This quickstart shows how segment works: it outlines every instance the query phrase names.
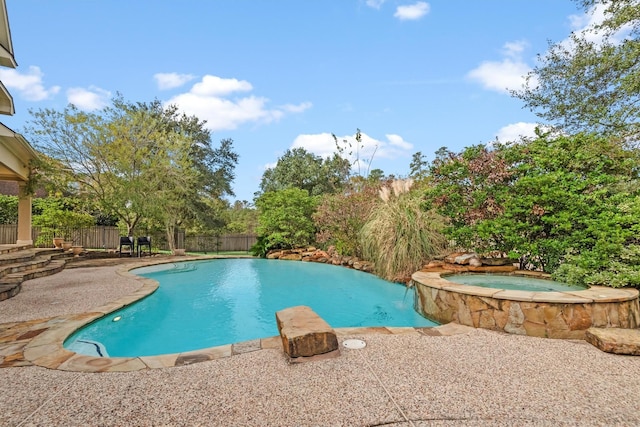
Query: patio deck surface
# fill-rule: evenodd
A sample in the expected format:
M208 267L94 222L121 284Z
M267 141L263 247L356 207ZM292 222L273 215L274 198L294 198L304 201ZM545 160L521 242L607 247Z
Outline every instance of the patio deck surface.
M337 330L341 344L346 338L362 338L368 345L362 349L341 349L340 357L306 363L290 364L279 346L259 346L228 353L227 357L175 367L124 372L73 372L34 366L14 355L43 332L39 326L65 323L73 315L86 313L138 291L143 284L120 271L129 260L120 260L114 265L78 264L55 275L25 282L21 294L0 303L0 365L9 366L0 370L0 426L58 425L71 426L169 425L272 426L337 426L532 425L640 425L640 358L604 353L583 341L557 340L519 336L448 325L424 332L413 328L361 330ZM13 327L25 333L1 335Z

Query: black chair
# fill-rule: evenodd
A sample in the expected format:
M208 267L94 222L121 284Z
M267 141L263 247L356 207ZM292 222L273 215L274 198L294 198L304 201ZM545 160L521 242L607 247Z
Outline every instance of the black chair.
M144 247L148 247L148 255L151 255L151 238L152 237L148 236L137 237L137 251L138 257L140 257L144 255Z
M121 236L120 238L119 253L119 257L121 257L123 252L123 247L128 247L128 252L129 256L133 256L134 250L134 241L133 237L129 236Z

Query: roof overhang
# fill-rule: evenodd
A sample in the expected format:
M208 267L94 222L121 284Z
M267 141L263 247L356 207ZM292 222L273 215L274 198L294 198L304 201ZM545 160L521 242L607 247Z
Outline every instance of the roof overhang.
M29 165L31 161L37 159L37 153L24 137L4 125L0 123L0 180L23 181L28 181L30 169Z
M2 82L0 80L0 114L11 115L15 114L15 109L14 105L13 98L8 91Z
M17 68L17 62L15 61L7 12L5 0L0 0L0 65L12 68Z

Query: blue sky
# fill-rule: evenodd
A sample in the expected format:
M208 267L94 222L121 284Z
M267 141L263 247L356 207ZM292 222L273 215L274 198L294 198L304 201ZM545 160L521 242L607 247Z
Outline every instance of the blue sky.
M240 156L234 184L237 199L252 200L264 170L289 148L304 147L321 156L335 151L331 132L341 139L352 138L358 127L363 133L366 146L360 157L368 159L376 146L372 167L399 176L408 174L412 154L421 151L430 160L442 145L454 150L495 139L508 140L531 133L537 118L505 89L520 87L524 75L547 49L549 40L559 42L591 20L571 0L342 0L304 1L212 0L208 1L130 0L91 1L83 0L6 0L17 68L0 70L0 78L14 98L17 114L2 121L19 133L30 118L29 109L51 108L62 109L70 102L87 111L103 107L119 91L128 101L160 101L177 104L183 111L207 120L214 142L231 137Z

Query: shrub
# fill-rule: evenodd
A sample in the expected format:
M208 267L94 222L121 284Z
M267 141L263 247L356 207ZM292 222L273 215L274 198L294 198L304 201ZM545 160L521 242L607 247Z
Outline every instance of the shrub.
M403 194L397 190L393 194L388 190L380 193L385 202L378 205L373 211L369 219L362 229L360 237L365 258L375 263L376 273L387 280L400 281L419 269L426 260L442 253L446 247L447 241L443 233L444 221L441 216L432 211L427 211L422 208L422 201L418 194L409 192Z
M17 224L18 214L18 197L14 196L0 195L0 224Z
M359 236L361 230L374 208L380 201L376 196L380 185L365 185L358 189L354 189L342 193L323 196L316 212L313 216L314 223L318 230L316 240L321 243L335 246L339 254L347 256L362 256L362 249Z

